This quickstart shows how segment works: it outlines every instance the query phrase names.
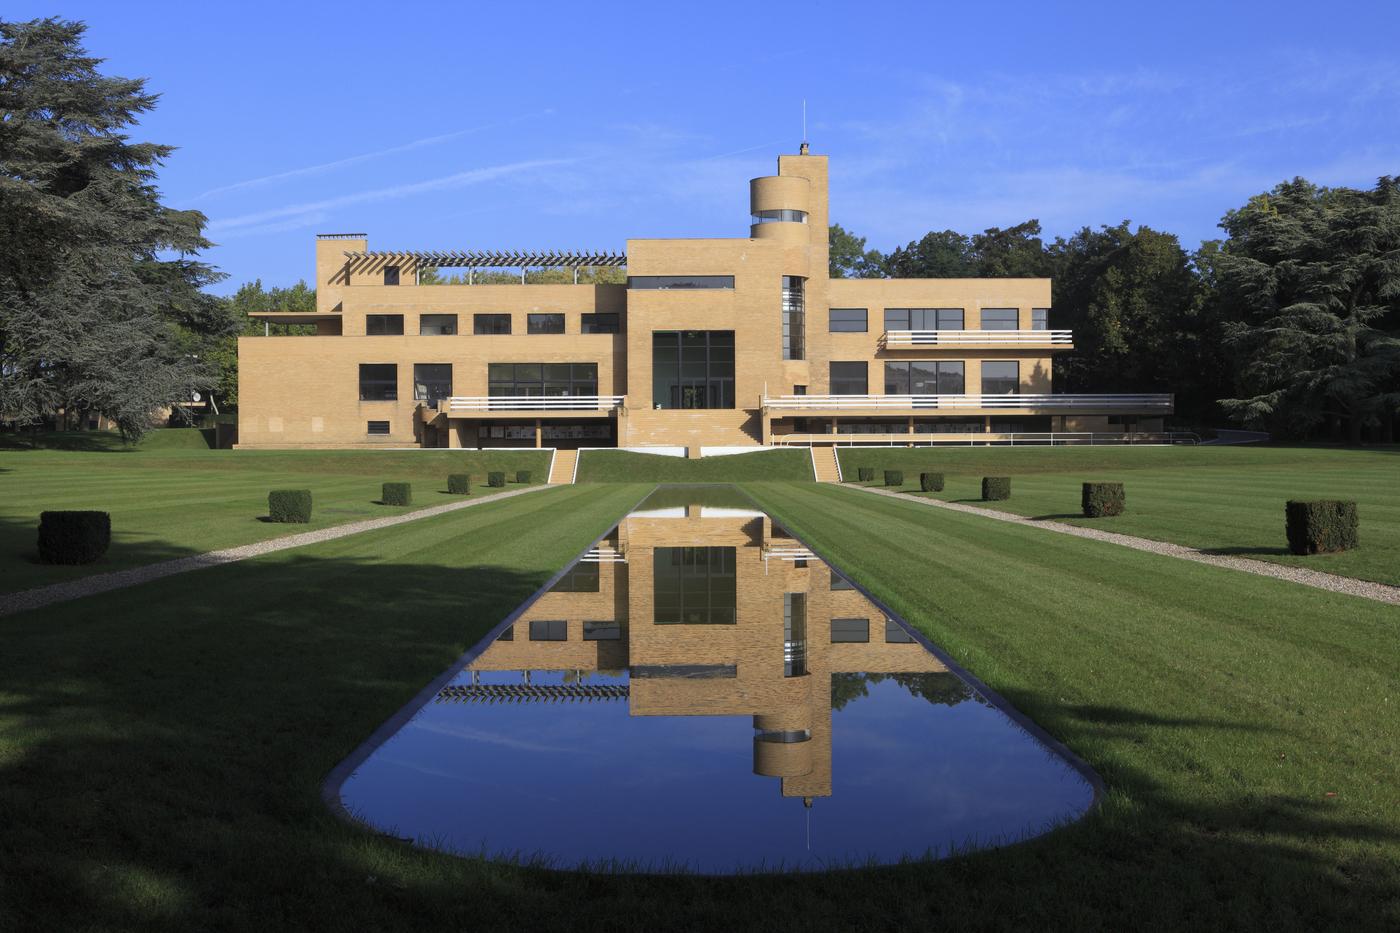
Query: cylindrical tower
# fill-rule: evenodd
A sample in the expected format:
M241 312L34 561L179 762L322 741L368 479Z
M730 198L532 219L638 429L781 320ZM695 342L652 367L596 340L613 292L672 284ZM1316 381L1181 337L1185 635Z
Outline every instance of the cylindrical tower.
M751 179L751 237L759 239L772 239L794 245L805 245L811 235L807 224L810 210L811 184L806 177L778 175Z

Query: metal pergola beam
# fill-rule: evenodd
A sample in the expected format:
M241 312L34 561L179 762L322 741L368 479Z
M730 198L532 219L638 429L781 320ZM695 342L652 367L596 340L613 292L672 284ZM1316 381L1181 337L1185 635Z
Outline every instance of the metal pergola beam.
M434 266L440 268L549 268L624 267L628 263L625 252L551 251L346 251L347 258L356 261L389 262L411 260L422 266Z

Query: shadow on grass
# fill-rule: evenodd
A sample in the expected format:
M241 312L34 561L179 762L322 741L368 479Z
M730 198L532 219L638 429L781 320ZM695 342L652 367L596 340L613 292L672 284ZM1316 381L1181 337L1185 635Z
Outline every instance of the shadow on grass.
M1290 548L1284 547L1247 546L1224 546L1226 547L1204 548L1198 549L1204 554L1224 556L1282 556L1291 554Z

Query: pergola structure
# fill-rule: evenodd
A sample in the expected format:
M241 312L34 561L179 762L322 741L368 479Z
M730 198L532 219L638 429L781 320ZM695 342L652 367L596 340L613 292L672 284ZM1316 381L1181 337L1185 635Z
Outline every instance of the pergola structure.
M468 284L472 284L474 272L479 269L521 268L521 283L525 282L526 270L534 268L571 268L577 285L579 268L592 267L626 267L627 259L625 252L557 251L346 251L345 255L352 261L366 261L381 264L409 261L414 262L417 268L463 268L467 270Z

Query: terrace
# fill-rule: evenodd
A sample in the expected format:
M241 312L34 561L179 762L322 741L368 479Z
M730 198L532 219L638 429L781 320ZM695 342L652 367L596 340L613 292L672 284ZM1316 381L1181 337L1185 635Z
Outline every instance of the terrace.
M1073 349L1072 330L936 330L886 330L881 337L878 345L884 350L915 350L945 348L970 349L995 349L1006 348L1029 349Z
M1174 396L1170 394L1013 394L975 395L963 394L869 395L801 395L763 396L762 407L767 412L793 412L805 415L838 414L856 415L942 411L961 415L1002 413L1039 414L1107 414L1128 412L1138 414L1161 415L1172 414L1174 407Z

